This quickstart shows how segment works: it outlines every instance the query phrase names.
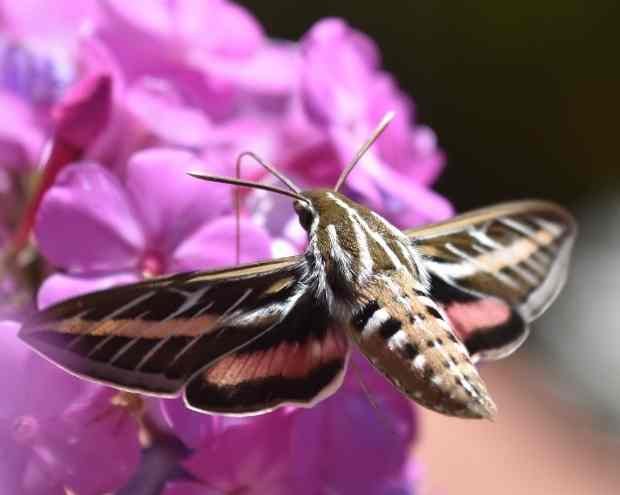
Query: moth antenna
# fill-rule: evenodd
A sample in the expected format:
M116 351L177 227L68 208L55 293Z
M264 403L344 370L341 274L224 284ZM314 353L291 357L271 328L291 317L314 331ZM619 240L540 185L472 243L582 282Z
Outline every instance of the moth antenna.
M253 152L245 151L239 155L236 161L236 177L239 181L241 178L241 167L242 159L247 156L252 158L283 183L292 191L298 194L302 191L288 178L274 167L263 160ZM236 233L236 263L240 264L240 251L241 247L240 234L240 195L239 190L237 187L234 192L235 200Z
M341 174L334 188L334 192L337 192L345 181L353 169L364 155L393 119L395 115L395 112L391 111L386 113L367 141L359 149L353 159Z
M298 194L301 193L301 189L297 186L288 178L274 167L263 160L257 155L254 153L249 151L245 151L240 154L237 159L237 175L240 179L240 169L241 161L246 155L252 158L272 174L276 177L292 191Z
M375 411L379 419L383 424L385 428L396 436L397 433L386 417L381 410L378 405L374 398L371 394L368 387L363 379L362 375L352 357L350 361L352 369L360 386L364 393L367 399Z
M235 219L236 223L235 228L235 233L236 235L235 240L236 256L235 258L237 266L240 264L240 251L241 247L240 228L240 210L241 206L240 191L240 187L234 188L235 212ZM241 181L241 160L242 154L237 158L236 165L236 178Z
M212 182L216 182L245 187L264 190L288 196L297 200L309 203L309 200L300 194L266 184L227 177L205 174L202 172L197 171L195 172L185 172L189 175L195 178Z
M235 208L236 230L236 265L240 264L240 251L241 247L240 234L240 195L239 188L234 188L235 204Z

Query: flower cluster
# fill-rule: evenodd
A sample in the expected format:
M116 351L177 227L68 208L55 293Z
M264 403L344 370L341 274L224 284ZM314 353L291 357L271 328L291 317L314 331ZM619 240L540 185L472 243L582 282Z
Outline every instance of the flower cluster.
M351 175L343 192L382 213L396 224L409 226L450 216L450 203L429 188L444 164L432 130L416 123L413 104L382 67L375 42L337 18L316 23L297 43L270 39L250 12L226 0L125 2L118 0L48 2L29 0L22 2L0 1L0 99L5 117L0 120L0 251L0 319L18 320L28 305L14 296L24 285L15 266L30 255L42 283L35 300L40 308L78 294L165 273L234 264L235 220L231 190L228 186L200 183L184 174L189 169L234 176L236 156L249 149L305 187L331 186L386 111L396 110L396 119ZM135 404L121 393L71 377L25 349L16 337L17 322L0 322L0 385L4 394L0 404L0 489L3 493L50 494L70 492L82 495L117 491L143 477L143 447L168 436L183 442L184 455L172 479L163 480L158 489L167 495L245 493L412 493L417 471L409 456L415 422L410 404L364 362L354 357L359 376L349 372L341 391L312 409L285 409L251 419L217 418L190 412L179 401L151 399ZM303 249L303 234L290 207L283 207L280 197L254 192L242 196L242 263ZM243 164L243 178L274 182L264 169L249 160ZM366 383L374 401L369 400L359 382ZM19 301L7 310L5 300Z
M409 449L415 437L414 419L410 405L360 357L354 362L360 376L350 372L340 391L313 409L288 409L249 419L211 418L208 423L187 410L180 401L167 401L164 405L165 416L185 444L192 449L192 453L182 464L194 480L177 480L167 484L164 495L223 494L231 493L264 494L301 494L358 493L384 495L403 495L411 493L418 476L418 469L409 456ZM362 382L372 390L374 403L363 393Z

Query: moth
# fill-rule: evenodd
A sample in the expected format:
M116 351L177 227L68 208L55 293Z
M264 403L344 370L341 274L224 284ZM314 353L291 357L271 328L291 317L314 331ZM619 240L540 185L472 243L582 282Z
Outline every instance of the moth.
M165 397L183 395L187 406L200 412L240 415L262 413L287 404L309 407L330 396L342 383L352 343L401 392L419 404L444 414L466 418L492 418L497 410L475 366L478 361L503 358L519 347L528 336L528 326L553 302L564 282L577 226L566 210L546 201L513 202L479 210L423 228L402 231L376 213L338 192L352 169L392 119L389 113L343 172L334 188L303 191L271 166L254 157L289 188L193 173L197 178L268 190L290 196L302 227L308 232L308 246L304 254L215 271L182 273L100 291L64 301L34 315L22 328L19 336L36 351L72 373L125 390Z

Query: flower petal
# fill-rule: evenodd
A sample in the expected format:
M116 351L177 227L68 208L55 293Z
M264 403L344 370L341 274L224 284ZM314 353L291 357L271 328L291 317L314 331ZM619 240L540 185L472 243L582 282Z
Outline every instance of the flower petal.
M392 169L383 168L380 172L373 169L370 173L384 196L383 207L381 212L398 226L402 228L409 228L428 223L445 220L451 217L454 213L452 206L448 200L431 189L414 181Z
M113 492L124 486L136 470L140 459L140 448L137 423L126 408L113 405L111 401L117 391L100 387L95 392L82 397L77 401L73 402L63 416L49 425L56 427L47 429L44 442L45 454L42 459L48 466L48 470L54 472L62 481L64 486L81 495L96 495Z
M225 81L233 83L235 87L250 95L277 96L284 96L288 97L295 88L298 82L301 67L299 53L292 44L281 42L266 45L257 51L253 56L240 59L228 57L214 57L207 53L198 59L198 63L208 74L215 75Z
M10 119L0 119L0 168L23 170L34 166L42 149L44 140L43 134L44 130L37 118L32 108L20 99L4 91L0 91L0 107L5 115L11 115Z
M129 109L141 122L143 127L151 132L162 142L193 148L197 148L205 145L210 129L210 123L208 119L199 109L185 105L175 93L174 89L164 81L141 80L130 88L126 95L126 103Z
M187 175L186 172L204 169L204 163L193 154L185 151L164 148L153 148L134 154L129 162L127 172L127 189L147 235L147 249L155 250L162 254L169 254L187 237L194 233L203 223L220 215L225 209L230 207L230 188L198 180Z
M346 181L346 186L356 192L373 208L400 227L413 227L419 224L442 220L448 218L453 214L453 210L449 202L443 197L426 186L418 182L412 177L389 166L382 160L375 149L369 149ZM334 129L331 133L335 145L341 157L352 156L357 145L363 139L356 139L357 133L344 129Z
M102 0L99 4L101 8L101 16L96 26L96 36L102 40L116 56L126 76L132 79L140 76L162 65L168 64L179 56L178 47L172 42L172 20L169 14L167 6L156 0L145 0L139 3L114 0Z
M206 442L211 441L217 429L217 420L214 416L202 414L188 409L182 399L162 399L160 402L160 407L167 425L172 428L175 433L187 447L194 449L206 444Z
M27 347L17 336L20 326L17 322L11 321L0 321L0 362L2 362L2 366L0 366L0 390L2 390L3 398L0 402L0 417L10 417L12 411L19 407L20 399L24 395L23 382L20 378L23 378L23 369L28 358L31 354Z
M224 58L238 58L243 59L254 53L263 44L265 40L262 28L252 14L245 8L231 1L215 0L184 0L175 4L173 15L177 32L183 39L188 46L199 52L207 52L212 55Z
M80 150L85 150L105 129L112 113L112 80L110 75L99 73L84 77L67 90L65 95L53 112L56 123L56 138L65 141Z
M73 276L57 273L50 276L44 281L37 294L37 305L39 309L43 309L54 304L66 299L91 292L105 289L119 285L132 283L140 279L134 272L123 272L110 275L100 276Z
M172 269L176 271L211 268L225 266L230 266L236 264L235 248L236 230L236 222L234 216L227 216L210 222L181 244L174 254L173 258ZM241 240L240 263L269 259L271 252L271 243L269 235L265 230L246 219L242 219L240 225Z
M363 34L352 29L342 19L326 19L315 24L302 40L301 49L305 59L302 75L302 97L309 113L319 123L327 123L347 125L355 124L363 116L370 101L367 96L373 76L378 64L378 52L373 42Z
M219 490L211 488L200 483L187 481L174 481L167 483L163 492L162 495L222 495L223 492Z
M375 372L368 369L369 365L357 355L355 362L356 368L361 368L363 379L378 406L374 407L361 386L355 380L355 375L348 377L344 387L333 396L312 409L295 411L292 442L291 466L296 466L298 478L315 485L315 493L328 486L334 493L348 493L371 494L380 493L381 487L399 477L408 458L413 435L414 416L409 401Z
M31 353L22 371L22 382L27 393L25 405L25 411L46 418L55 418L82 393L91 388L96 388L100 387L70 374L44 358Z
M136 470L140 457L140 449L137 424L126 409L111 404L110 398L118 392L99 387L95 392L73 401L63 415L49 418L41 424L44 428L32 450L30 468L32 474L39 472L45 473L47 484L55 483L81 495L96 495L115 491L125 485ZM43 480L28 479L33 489L41 485ZM51 491L43 493L55 493Z
M289 450L291 419L289 414L280 411L253 418L249 421L231 426L205 446L197 451L182 464L193 475L211 487L218 489L225 493L232 493L236 490L255 495L266 493L274 494L297 493L293 491L285 491L290 486L290 461Z
M1 11L3 23L3 28L19 37L36 39L40 42L45 41L48 45L65 46L78 36L79 31L84 22L93 19L97 12L96 0L83 0L79 2L63 1L51 3L45 0L20 0L19 2L3 1Z
M35 230L41 251L51 263L74 273L100 271L121 270L136 266L138 255L143 244L143 235L139 226L134 219L132 208L118 179L102 167L93 163L79 163L65 168L59 176L56 183L46 194L39 209Z

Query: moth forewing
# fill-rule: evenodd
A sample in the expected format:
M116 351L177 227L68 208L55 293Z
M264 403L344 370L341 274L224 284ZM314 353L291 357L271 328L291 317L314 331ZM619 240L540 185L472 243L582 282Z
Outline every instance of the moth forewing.
M19 335L35 350L73 373L127 390L163 396L178 395L190 379L204 368L232 358L242 352L245 358L257 360L262 352L261 345L273 349L279 358L270 363L273 369L263 371L264 376L277 375L276 361L281 363L283 377L290 375L284 355L286 347L279 344L294 342L294 348L321 346L319 357L324 356L332 367L332 373L324 373L312 383L317 395L339 377L339 370L344 368L347 351L346 346L334 344L333 330L326 339L329 318L325 308L314 304L303 279L307 274L304 257L292 257L242 267L205 273L187 273L115 288L67 300L39 313L24 325ZM270 407L290 400L286 390L278 397L266 387L258 394L271 395ZM306 324L311 313L315 316L320 309L325 317L310 326ZM317 373L323 364L319 361L308 364L306 371ZM257 409L247 398L241 405ZM255 339L265 336L261 343L252 346ZM249 386L239 382L238 389ZM303 397L300 389L295 397ZM253 397L260 404L261 397Z

